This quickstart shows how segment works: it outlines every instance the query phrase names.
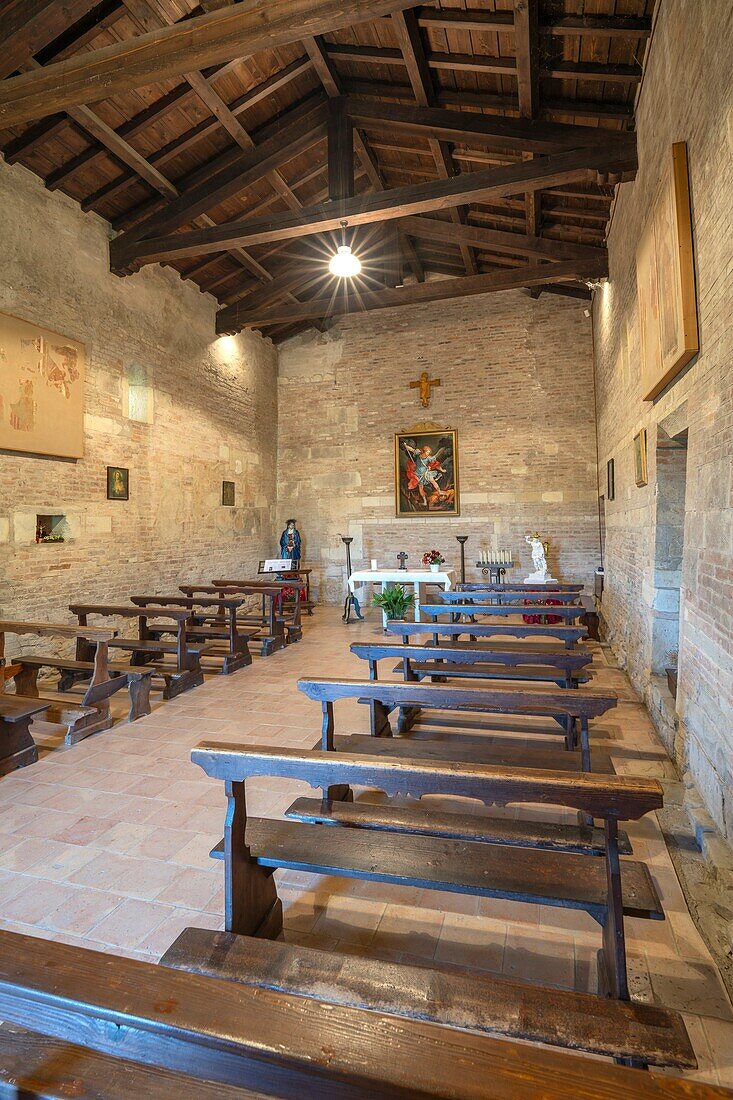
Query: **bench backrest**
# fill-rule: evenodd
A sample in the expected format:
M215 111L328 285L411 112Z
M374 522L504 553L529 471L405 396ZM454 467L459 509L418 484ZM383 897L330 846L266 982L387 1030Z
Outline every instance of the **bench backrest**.
M436 794L476 798L488 803L506 804L539 803L556 805L583 811L597 817L634 820L663 805L663 790L658 780L625 776L570 773L453 762L416 761L409 758L378 758L371 755L273 747L254 747L205 740L193 749L191 759L211 777L229 782L243 782L250 778L267 776L305 781L315 788L343 784L376 788L389 795L410 795Z
M541 691L484 687L471 687L425 683L322 678L300 678L297 686L308 698L326 703L346 698L376 700L391 707L397 706L434 707L440 709L458 709L485 708L494 712L544 716L555 715L591 718L598 716L617 705L617 696L612 693L602 693L578 689L570 690Z
M118 630L111 627L100 627L80 626L76 624L53 624L5 620L0 620L0 635L7 633L18 635L32 634L38 636L46 636L73 639L83 638L95 642L106 642L118 635Z
M70 611L77 616L98 615L106 617L149 618L165 618L180 622L185 621L191 617L190 610L171 607L146 607L106 605L84 605L76 604L70 606Z
M374 643L352 643L349 650L357 657L372 662L387 658L396 658L413 661L445 661L456 664L472 664L489 663L493 661L501 662L503 658L508 658L511 663L530 665L547 661L547 654L540 651L533 651L530 645L519 650L503 650L500 642L490 648L473 647L470 643L458 643L439 645L414 645L401 643L378 642ZM580 667L593 661L592 653L586 649L565 650L557 649L551 655L552 663L564 664L569 667Z
M580 594L576 592L531 589L523 590L516 590L509 588L505 591L496 589L489 592L484 589L472 589L462 588L458 590L445 590L440 592L439 596L441 601L451 603L485 598L489 596L496 599L500 598L507 601L536 600L544 602L548 597L553 600L558 600L564 603L568 603L578 599Z
M479 637L486 637L521 634L527 637L555 637L561 640L576 641L587 636L587 628L583 625L571 626L555 624L544 627L538 624L512 623L447 623L443 622L417 623L410 621L388 621L385 628L387 632L407 637L414 635L426 634L450 637L458 635L469 634Z
M525 605L470 602L456 603L420 604L420 612L432 617L444 614L486 615L503 616L515 614L540 615L552 615L569 619L578 618L586 613L584 608L578 605L535 603Z
M533 592L537 591L548 592L566 591L571 592L582 592L585 586L580 583L567 583L555 582L551 584L543 585L540 590L536 584L516 583L476 582L461 582L455 586L455 591L513 592Z
M136 605L146 607L150 604L163 607L178 606L186 608L194 608L198 606L222 606L228 608L239 608L245 601L243 596L236 597L232 596L225 597L207 596L195 597L177 596L171 597L149 596L130 596L131 602Z
M218 588L244 588L253 590L258 592L271 589L280 592L285 589L305 589L305 583L298 580L280 580L273 578L268 580L216 581L212 583Z

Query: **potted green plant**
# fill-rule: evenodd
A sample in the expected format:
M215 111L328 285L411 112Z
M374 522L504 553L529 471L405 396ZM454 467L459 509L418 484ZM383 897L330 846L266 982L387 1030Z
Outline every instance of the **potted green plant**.
M665 655L665 671L669 690L673 698L676 699L678 670L678 650L669 650Z
M406 614L414 605L414 593L405 591L404 585L397 584L386 588L381 592L373 595L373 604L382 610L388 620L401 620L405 618Z
M446 560L440 552L439 550L434 549L426 552L422 555L422 562L424 566L429 566L432 572L438 572Z

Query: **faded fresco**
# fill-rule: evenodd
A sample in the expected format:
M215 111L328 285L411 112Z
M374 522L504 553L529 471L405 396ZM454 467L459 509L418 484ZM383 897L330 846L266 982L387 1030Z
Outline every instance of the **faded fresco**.
M83 457L83 446L85 348L83 344L9 315L0 314L0 449L74 458Z

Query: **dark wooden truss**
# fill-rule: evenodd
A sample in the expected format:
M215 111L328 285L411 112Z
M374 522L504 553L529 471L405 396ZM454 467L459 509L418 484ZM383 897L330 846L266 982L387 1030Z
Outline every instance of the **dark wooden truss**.
M589 298L588 286L606 274L605 230L615 185L636 172L633 102L651 29L652 0L626 0L620 16L616 0L595 0L584 15L585 0L444 0L422 8L398 0L100 0L0 0L0 148L9 163L20 163L109 221L118 234L110 245L111 270L128 276L153 261L169 264L219 300L218 333L254 326L277 340L346 312L525 286L535 298L541 291ZM328 275L328 261L344 231L363 262L363 274L348 286Z

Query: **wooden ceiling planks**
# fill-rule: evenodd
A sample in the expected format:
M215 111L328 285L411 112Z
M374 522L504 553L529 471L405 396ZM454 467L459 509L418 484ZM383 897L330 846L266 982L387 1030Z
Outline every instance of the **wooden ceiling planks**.
M625 0L621 16L615 0L585 0L581 16L575 0L539 0L540 118L609 131L628 127L640 68L651 27L651 0ZM514 0L495 0L489 12L484 2L442 0L440 4L414 9L417 33L437 108L482 116L518 117L519 108L514 25ZM209 164L237 146L230 129L181 77L174 75L143 87L126 89L95 104L92 111L138 155L180 191L208 170ZM134 224L144 212L161 208L166 202L145 179L67 117L61 115L0 130L0 146L12 162L20 162L45 177L48 187L61 189L120 226ZM246 133L257 135L274 119L324 85L303 43L295 40L244 59L236 56L203 74L209 88ZM323 59L340 92L363 94L374 102L415 104L415 93L391 18L379 18L327 32L322 40ZM187 23L202 12L192 0L102 0L31 55L41 66L134 39L141 29L129 12L144 3L163 21ZM357 147L357 189L405 186L438 178L429 135L358 123L364 158ZM210 224L281 214L288 208L287 191L307 208L317 205L326 195L326 146L320 142L282 167L282 195L259 180L206 213ZM601 246L613 187L577 180L541 193L543 239ZM244 273L240 261L221 253L168 261L204 288L230 300L248 286L271 284L269 265L321 263L313 249L301 252L286 243L252 245L249 250L257 275ZM412 272L465 273L458 243L409 239L402 234L404 257L410 247ZM502 232L525 233L520 195L468 204L466 224ZM522 154L511 148L484 148L469 140L447 144L452 172L467 173L513 162ZM507 266L508 254L474 249L477 273ZM301 321L268 330L280 334L302 326Z

